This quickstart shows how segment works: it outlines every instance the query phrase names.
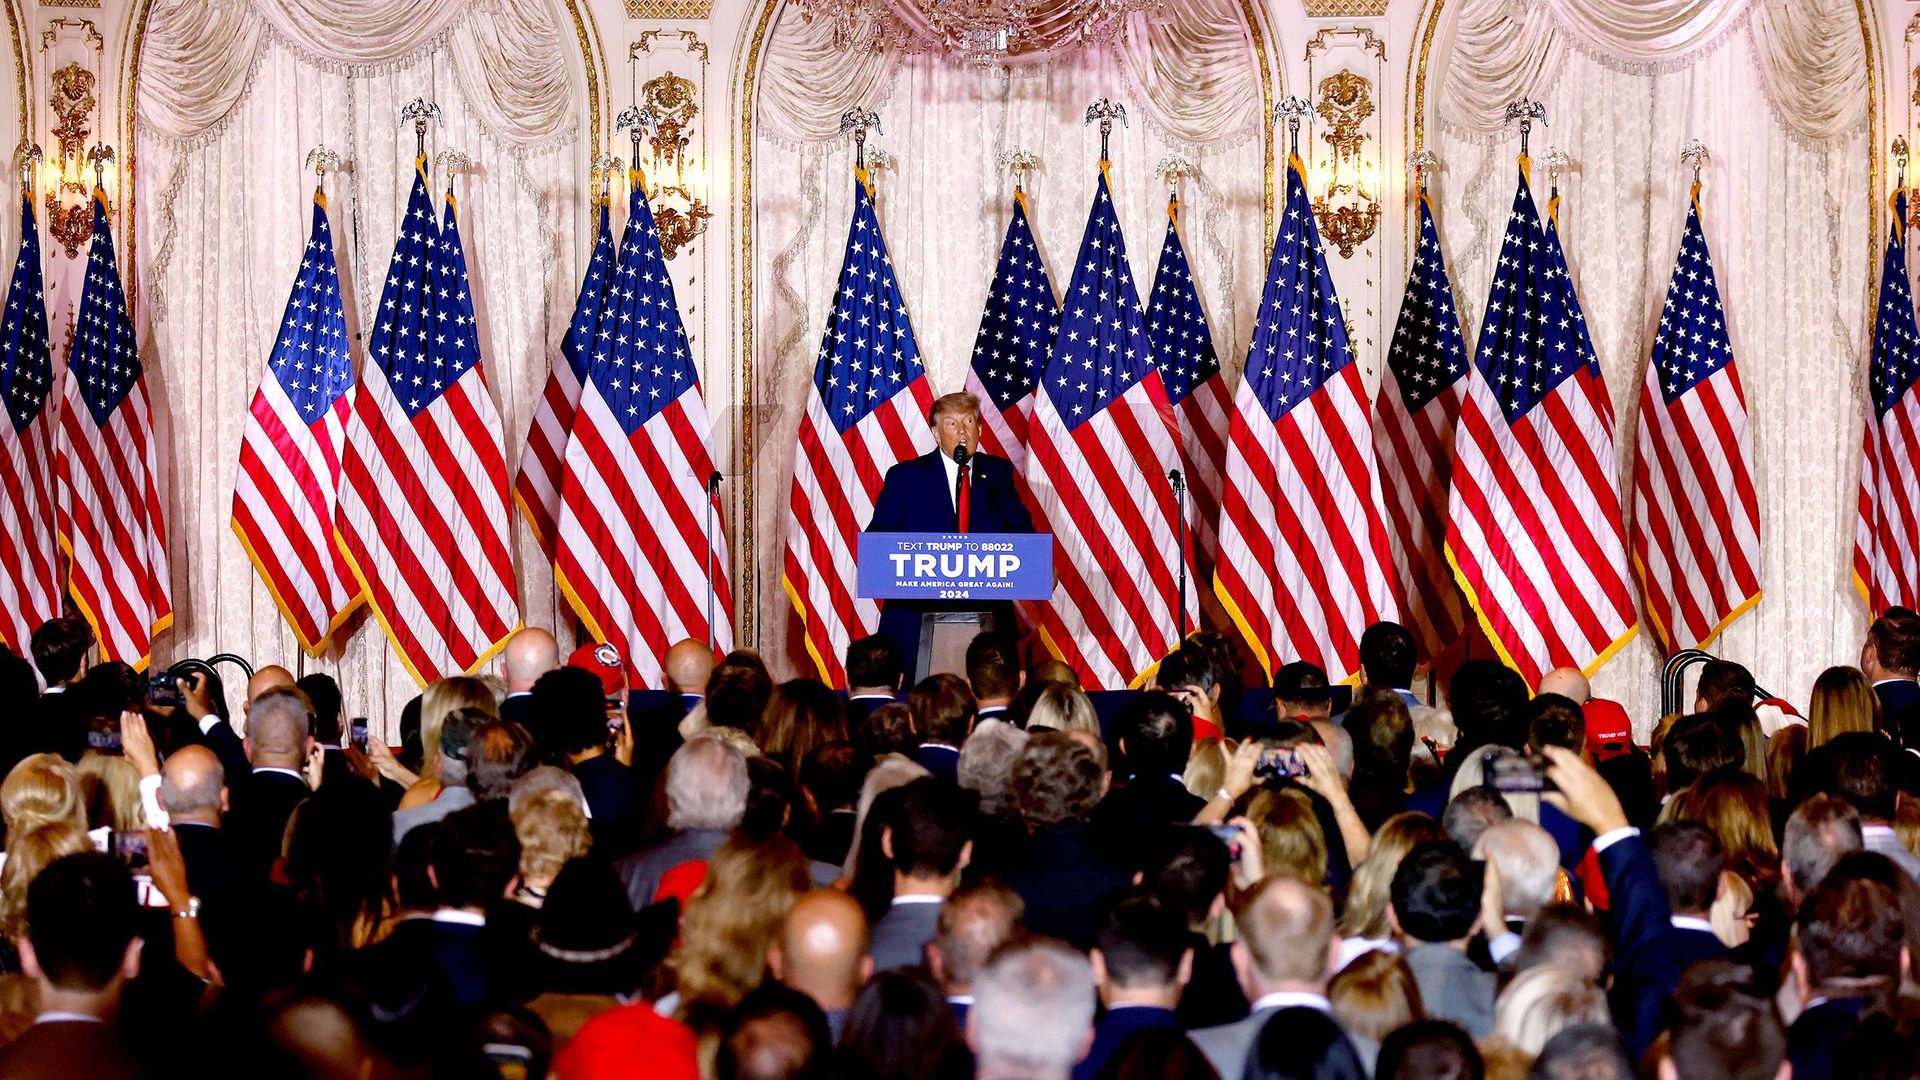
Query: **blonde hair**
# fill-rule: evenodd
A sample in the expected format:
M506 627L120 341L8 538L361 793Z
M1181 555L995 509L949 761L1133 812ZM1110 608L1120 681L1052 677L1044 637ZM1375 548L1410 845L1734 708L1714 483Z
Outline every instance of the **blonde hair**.
M105 826L118 831L133 831L146 828L145 814L138 788L140 778L137 768L123 756L88 750L80 759L77 769L90 824L96 828Z
M73 766L57 755L41 753L28 756L14 766L0 785L0 817L4 817L8 836L19 836L37 828L58 823L68 823L85 830L85 820L80 776Z
M421 699L422 766L419 779L437 781L439 776L439 748L442 729L446 721L455 711L465 708L479 710L491 720L498 720L498 700L483 679L470 676L451 676L437 681L428 686Z
M1334 977L1328 988L1328 997L1334 1017L1350 1035L1379 1042L1396 1029L1424 1016L1416 981L1406 963L1396 954L1374 948L1353 960Z
M1823 671L1814 684L1810 704L1806 750L1811 751L1841 734L1851 732L1871 732L1877 730L1881 717L1879 700L1866 676L1856 668L1836 665Z
M1781 857L1773 832L1767 785L1749 774L1723 771L1704 775L1672 797L1660 810L1658 822L1693 821L1707 826L1719 839L1725 851L1725 867L1754 885L1769 885L1777 881Z
M1582 1023L1612 1024L1605 993L1570 968L1554 963L1543 963L1517 974L1496 999L1492 1036L1530 1056L1537 1056L1546 1042L1563 1029Z
M1403 812L1386 820L1375 833L1366 858L1353 872L1338 928L1343 937L1378 939L1388 936L1390 929L1387 911L1390 904L1391 883L1400 863L1415 845L1426 840L1445 839L1445 834L1433 818L1423 813Z
M1722 879L1725 886L1718 894L1709 911L1709 918L1714 934L1730 949L1740 948L1750 939L1751 930L1744 920L1754 901L1754 893L1746 880L1736 873L1723 870Z
M1191 750L1188 762L1182 776L1183 785L1192 794L1205 799L1211 799L1223 786L1227 761L1234 748L1224 740L1214 739L1196 743Z
M1064 683L1049 683L1038 693L1028 719L1028 730L1041 726L1064 732L1078 730L1101 735L1098 717L1086 693L1076 686Z
M885 755L865 774L856 805L856 813L852 834L854 841L850 847L843 865L842 878L851 882L855 877L860 846L859 839L864 833L865 823L873 802L881 793L931 775L927 769L912 760L895 755Z
M812 888L808 860L794 842L779 834L760 841L739 835L726 841L707 861L707 876L690 898L681 926L681 945L671 963L681 1001L680 1018L685 1020L691 1012L729 1009L766 977L766 955L796 897Z
M548 788L511 803L510 817L520 847L519 872L524 883L540 887L550 884L569 860L586 854L591 846L589 823L583 806L573 792L559 788Z
M23 833L9 832L5 865L0 868L0 933L10 940L17 940L27 933L27 891L32 881L47 866L62 857L92 850L92 844L84 828L71 822L59 821L33 828Z
M1312 886L1318 887L1324 884L1327 849L1324 833L1309 801L1296 790L1278 790L1264 789L1249 803L1248 816L1255 825L1260 838L1265 871L1270 875L1279 872L1289 874Z

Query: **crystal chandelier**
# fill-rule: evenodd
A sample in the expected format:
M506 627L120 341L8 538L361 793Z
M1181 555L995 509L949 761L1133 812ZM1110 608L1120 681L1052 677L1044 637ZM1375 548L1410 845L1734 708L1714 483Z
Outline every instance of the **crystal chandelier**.
M1129 18L1136 13L1158 14L1163 0L990 0L909 0L918 5L927 27L923 36L891 11L890 4L899 0L798 0L803 22L826 21L831 29L831 44L835 49L916 52L932 47L987 68L1002 66L1012 55L1035 56L1088 45L1111 45L1124 35Z
M832 47L839 51L916 51L916 42L905 26L888 10L886 0L800 0L799 7L802 21L807 24L823 20L830 26Z
M1012 52L1031 16L1028 0L927 0L925 7L926 15L940 43L947 51L964 56L969 62L986 67L998 66Z

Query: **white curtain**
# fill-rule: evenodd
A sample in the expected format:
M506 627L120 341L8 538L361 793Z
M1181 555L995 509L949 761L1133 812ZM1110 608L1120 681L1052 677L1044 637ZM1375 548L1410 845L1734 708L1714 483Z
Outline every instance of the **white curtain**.
M140 87L137 153L143 184L138 204L147 368L155 395L178 621L161 643L166 659L226 651L337 677L350 711L392 735L401 706L419 691L364 612L344 627L329 654L307 661L227 526L243 419L274 339L308 229L314 176L301 161L316 143L335 148L351 170L327 179L335 243L349 258L352 273L351 326L368 332L412 175L414 132L399 125L398 108L418 95L439 102L444 114L427 147L468 153L478 172L458 179L462 228L481 325L485 370L508 434L507 459L515 462L555 346L572 313L584 155L583 105L562 80L535 94L539 70L566 70L563 39L535 0L509 4L313 2L204 5L184 0L164 6L148 33L148 68ZM392 10L414 16L421 48L383 52L323 37L297 40L279 20L298 12L351 13L347 24L370 32ZM514 517L520 595L526 620L571 634L572 622L553 590L550 569ZM154 71L201 76L199 98ZM502 136L504 116L524 135L552 129L551 142ZM531 52L509 55L494 47L514 34ZM250 35L217 23L220 17L257 30ZM447 185L436 169L436 198Z
M935 394L960 389L1011 206L1011 186L998 155L1017 148L1037 152L1042 168L1027 181L1032 222L1056 292L1064 291L1087 219L1100 137L1082 124L1086 105L1103 95L1125 103L1132 126L1113 131L1112 176L1130 262L1144 291L1150 284L1166 228L1167 186L1153 174L1159 160L1177 152L1198 165L1184 188L1183 235L1220 356L1237 377L1266 263L1261 89L1256 52L1234 0L1174 0L1167 29L1123 47L1078 50L998 76L940 55L841 54L826 45L824 25L807 25L788 7L774 29L757 107L754 208L759 247L755 259L755 557L759 570L759 645L778 676L808 672L810 663L789 639L790 605L780 585L792 448L846 244L853 185L851 143L833 138L841 111L857 104L879 108L885 130L868 143L893 155L894 167L877 174L879 215Z
M1687 58L1676 66L1634 67L1625 60L1653 55L1651 42L1610 57L1568 48L1544 65L1545 39L1518 40L1537 28L1531 18L1503 42L1497 25L1509 6L1496 0L1471 0L1460 9L1461 31L1440 98L1439 135L1429 140L1443 163L1433 182L1442 237L1470 339L1477 330L1515 183L1517 136L1488 137L1488 102L1470 96L1477 80L1498 80L1508 98L1526 92L1545 101L1552 126L1534 133L1536 195L1544 201L1547 177L1540 160L1548 143L1565 147L1575 164L1562 181L1561 228L1619 421L1623 488L1628 481L1637 396L1686 211L1690 175L1677 156L1687 138L1702 138L1715 155L1704 176L1704 221L1749 402L1763 537L1763 600L1711 648L1750 667L1761 684L1804 708L1814 678L1828 665L1856 662L1865 612L1847 581L1863 408L1862 379L1872 302L1868 292L1878 255L1869 242L1878 205L1870 186L1864 57L1854 8L1819 0L1788 4L1659 4L1674 26L1697 29L1669 46ZM1656 714L1659 656L1645 633L1595 679L1596 693L1625 702L1642 739ZM1858 78L1862 90L1841 108L1814 104L1826 88ZM1787 70L1799 70L1794 112L1776 108L1775 87ZM1571 3L1545 4L1563 21ZM1715 41L1704 28L1731 26Z

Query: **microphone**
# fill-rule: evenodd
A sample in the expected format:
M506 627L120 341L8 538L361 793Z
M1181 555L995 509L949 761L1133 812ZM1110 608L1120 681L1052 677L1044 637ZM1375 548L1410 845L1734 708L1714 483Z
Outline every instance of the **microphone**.
M1174 469L1167 472L1167 477L1176 492L1182 490L1185 485L1183 475L1179 469Z
M709 494L716 493L724 476L718 471L713 471L706 480L706 488Z
M955 463L965 468L971 456L971 451L964 442L955 446L951 455Z

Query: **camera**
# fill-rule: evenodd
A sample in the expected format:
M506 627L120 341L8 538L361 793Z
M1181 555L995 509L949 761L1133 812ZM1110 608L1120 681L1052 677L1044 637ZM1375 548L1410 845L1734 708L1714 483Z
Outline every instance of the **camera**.
M176 676L169 668L153 673L149 676L147 690L147 703L155 707L179 707L183 701Z
M1537 794L1551 789L1552 785L1546 775L1547 763L1543 757L1535 755L1520 756L1499 754L1493 751L1485 751L1481 759L1484 784L1503 794L1512 793Z
M355 717L349 721L349 741L351 746L363 754L367 752L369 744L369 732L368 721L366 717Z
M1258 780L1286 778L1303 778L1311 775L1306 765L1291 748L1263 750L1254 767L1254 777Z

